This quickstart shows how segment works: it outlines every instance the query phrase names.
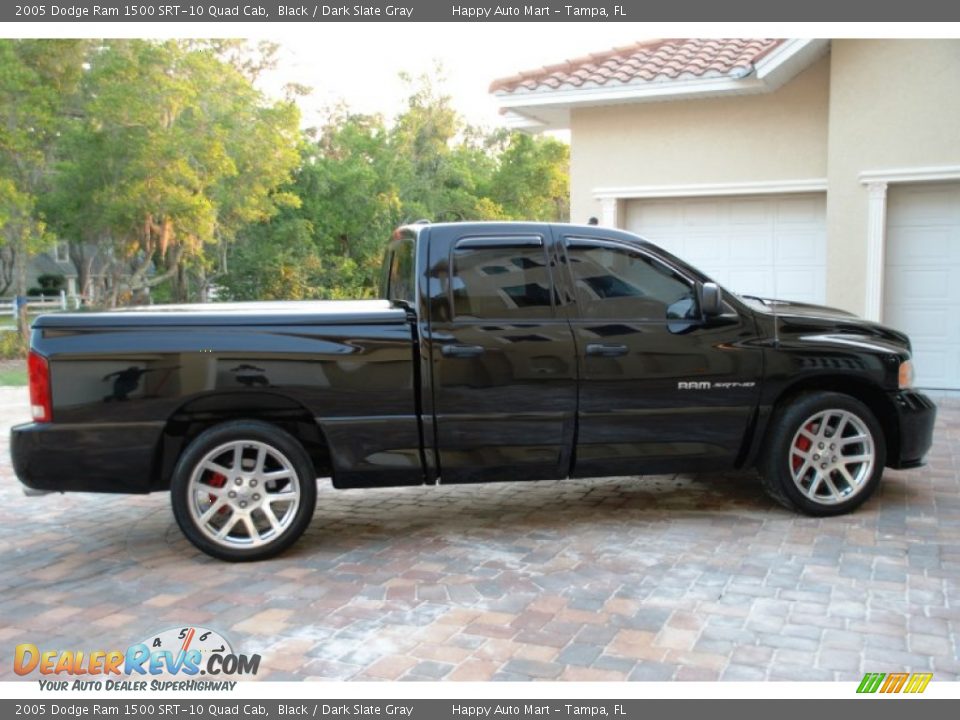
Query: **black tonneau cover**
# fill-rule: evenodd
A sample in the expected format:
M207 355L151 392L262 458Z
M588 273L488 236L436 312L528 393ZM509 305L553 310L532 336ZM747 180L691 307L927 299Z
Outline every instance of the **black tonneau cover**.
M405 310L393 307L387 300L346 300L342 301L297 301L218 303L185 305L162 305L139 307L102 312L53 313L39 316L33 324L38 328L70 328L168 326L249 326L312 325L401 324L407 321Z

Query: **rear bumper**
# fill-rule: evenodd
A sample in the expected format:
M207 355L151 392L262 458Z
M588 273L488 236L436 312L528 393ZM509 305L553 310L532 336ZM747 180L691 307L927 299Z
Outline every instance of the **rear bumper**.
M150 491L155 454L164 423L131 423L100 425L66 425L54 423L29 423L11 428L10 447L14 470L28 494L40 494L44 491L75 492L145 493Z
M924 465L924 459L932 444L934 427L936 416L936 407L932 400L922 393L908 390L891 393L891 397L898 421L899 435L898 451L887 458L887 466L896 469L907 469Z

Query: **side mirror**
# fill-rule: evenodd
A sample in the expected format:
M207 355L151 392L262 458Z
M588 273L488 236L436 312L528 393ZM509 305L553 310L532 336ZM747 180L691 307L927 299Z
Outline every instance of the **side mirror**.
M700 287L699 300L701 312L704 317L714 317L720 315L723 311L723 297L722 290L716 283L710 282L705 282Z

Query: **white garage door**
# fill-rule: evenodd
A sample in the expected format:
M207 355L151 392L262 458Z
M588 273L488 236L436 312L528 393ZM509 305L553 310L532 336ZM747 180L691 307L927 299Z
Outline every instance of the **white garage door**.
M744 294L823 304L825 297L825 267L826 245L825 195L820 193L795 195L772 195L655 200L631 200L626 203L626 227L689 262L732 291Z
M883 319L885 323L908 333L913 343L918 386L931 388L960 389L960 254L960 182L947 184L892 186L888 198L887 237Z

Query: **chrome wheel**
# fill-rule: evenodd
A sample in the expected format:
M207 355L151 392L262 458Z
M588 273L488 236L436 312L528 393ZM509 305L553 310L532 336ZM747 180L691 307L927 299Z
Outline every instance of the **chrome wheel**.
M865 421L849 410L829 409L814 414L801 424L790 445L789 467L794 484L805 497L813 502L825 505L832 505L844 502L859 494L869 483L876 461L876 448L873 436Z
M290 459L276 447L260 441L240 440L225 443L206 453L194 467L188 482L188 505L190 515L195 525L208 539L225 548L246 549L259 547L277 540L294 521L302 496L300 480Z

